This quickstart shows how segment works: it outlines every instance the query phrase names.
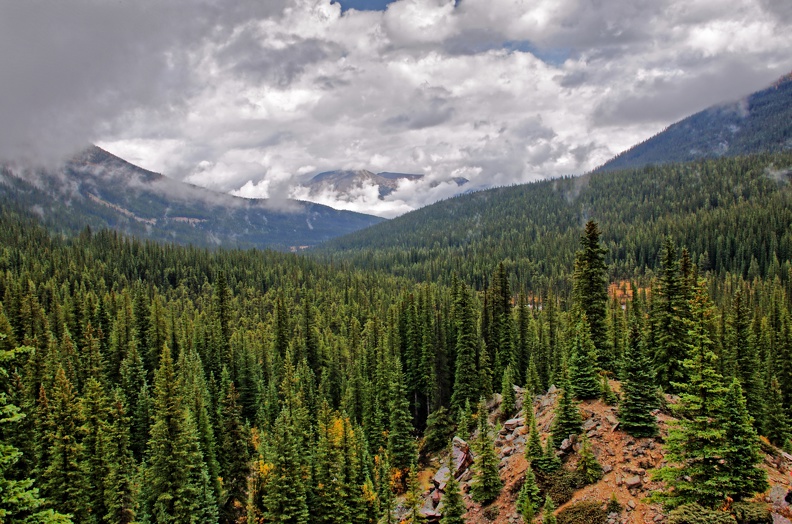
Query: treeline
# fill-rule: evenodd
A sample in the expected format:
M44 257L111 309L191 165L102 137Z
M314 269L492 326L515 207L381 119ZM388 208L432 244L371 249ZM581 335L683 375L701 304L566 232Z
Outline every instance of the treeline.
M10 521L63 522L66 514L76 522L374 522L390 517L396 495L415 488L415 463L446 446L455 433L469 438L480 399L503 391L505 413L510 415L514 384L539 394L555 383L584 399L598 390L602 374L625 378L637 344L650 364L644 384L656 400L656 387L679 394L694 372L683 363L704 340L720 382L738 380L756 429L777 445L788 445L792 397L791 301L780 274L765 278L711 271L667 237L654 237L661 255L655 278L630 286L635 294L607 295L608 274L620 274L619 263L606 263L619 244L602 242L597 223L576 230L569 265L556 273L572 275L569 293L561 293L550 277L542 288L516 278L513 259L439 282L417 283L368 269L354 270L292 255L253 251L209 251L128 240L110 232L85 232L72 240L52 237L34 223L5 213L0 224L0 327L2 424L1 478L25 497L4 497L0 507ZM639 401L632 413L635 420L648 420L654 401ZM467 281L487 282L479 291ZM479 417L479 440L487 423Z
M569 293L574 255L581 226L590 218L595 218L601 227L611 279L641 278L658 266L662 238L669 235L677 245L686 246L694 263L722 280L729 273L751 280L756 277L787 279L792 263L792 189L789 184L792 153L777 153L657 166L552 180L461 195L324 244L317 255L335 261L347 261L352 267L384 271L416 280L449 283L453 272L478 290L486 289L492 268L506 260L511 278L525 291L553 288L559 293Z

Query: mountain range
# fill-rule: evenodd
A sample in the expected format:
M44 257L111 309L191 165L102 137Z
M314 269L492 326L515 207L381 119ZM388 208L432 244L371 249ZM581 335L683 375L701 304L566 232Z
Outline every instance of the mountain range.
M384 220L379 217L334 209L323 205L293 200L246 199L187 184L138 167L93 145L68 161L61 169L51 170L20 169L5 165L0 172L0 202L3 208L14 208L37 215L53 230L65 233L76 232L86 227L114 229L140 238L209 247L272 248L283 250L296 250L323 242L330 238L370 226Z

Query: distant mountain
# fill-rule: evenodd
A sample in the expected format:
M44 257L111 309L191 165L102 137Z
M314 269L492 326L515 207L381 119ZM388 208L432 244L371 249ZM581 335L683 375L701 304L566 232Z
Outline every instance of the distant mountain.
M296 250L382 222L382 218L295 200L281 201L242 198L190 185L138 167L97 147L92 146L65 164L61 169L48 171L15 168L11 166L0 167L0 203L3 208L14 207L23 212L39 215L51 230L68 233L78 231L87 226L113 229L142 238L212 247L252 247Z
M425 175L388 172L374 173L367 170L337 170L320 173L303 185L309 189L309 195L314 196L327 191L335 193L342 197L352 195L353 191L373 186L378 188L379 199L382 199L394 192L402 181L421 181ZM469 181L459 177L452 180L460 186Z
M619 169L641 167L645 165L692 161L698 159L792 150L792 73L782 78L768 88L735 102L711 107L670 126L666 130L618 155L596 170L598 171L613 171Z

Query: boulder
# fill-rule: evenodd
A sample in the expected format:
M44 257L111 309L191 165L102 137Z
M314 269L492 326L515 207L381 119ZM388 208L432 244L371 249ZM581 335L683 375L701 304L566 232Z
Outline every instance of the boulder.
M435 486L442 490L441 486L444 486L447 482L449 478L450 472L449 467L443 466L437 471L432 480Z
M460 476L473 462L473 458L468 444L460 438L455 436L453 440L452 449L452 455L454 467L454 474L455 478Z
M628 477L625 482L626 485L628 489L633 489L641 486L642 484L642 480L640 476L636 475L633 476L629 477Z
M513 431L518 427L524 425L524 419L520 417L521 418L515 418L507 420L503 424L503 429L509 432Z

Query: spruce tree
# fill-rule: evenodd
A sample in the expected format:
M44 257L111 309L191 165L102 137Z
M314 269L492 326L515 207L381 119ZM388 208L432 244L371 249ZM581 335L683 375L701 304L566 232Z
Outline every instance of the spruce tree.
M677 384L685 383L688 372L682 364L686 354L687 329L685 323L688 316L688 307L685 290L686 285L684 281L685 275L681 274L675 248L671 238L667 237L664 242L660 263L658 284L652 299L652 312L651 317L655 351L654 361L657 378L660 384L669 391L679 392Z
M767 400L765 428L765 433L770 442L779 447L784 446L785 442L792 436L792 431L790 431L790 421L787 416L782 393L779 383L776 377L772 377L770 381L770 387L767 393Z
M407 491L405 495L405 504L407 511L405 520L401 521L405 524L418 524L426 521L425 517L421 512L424 502L418 474L418 467L414 464L410 466L407 481Z
M191 415L184 402L180 385L176 378L170 349L164 345L159 360L160 364L155 376L152 423L147 466L144 476L146 493L146 512L159 523L217 522L215 494L208 501L206 484L209 480L199 444L196 427Z
M671 464L659 470L655 477L665 481L669 490L655 494L655 498L669 507L694 502L713 508L721 504L730 493L724 483L727 479L726 470L729 466L724 462L729 446L724 425L723 410L725 392L722 375L718 374L713 341L710 334L713 312L706 290L706 282L700 279L691 302L691 318L689 322L689 357L683 362L690 374L690 382L685 385L678 404L673 407L680 421L669 433L666 444L666 457Z
M550 433L547 438L544 449L541 456L536 456L531 459L531 467L536 469L539 472L546 475L560 469L562 465L560 458L556 455L556 448L552 432Z
M483 399L479 402L478 419L478 432L474 444L475 459L472 467L474 476L471 485L471 494L474 501L481 504L488 504L497 498L502 487L498 467L499 463L490 434L488 421L486 404Z
M611 388L607 372L602 372L601 377L600 398L602 402L608 405L613 405L617 404L618 400L616 395Z
M604 255L606 251L600 244L600 237L601 233L596 222L589 220L586 224L580 240L580 249L577 251L574 270L574 288L577 307L582 315L585 315L590 327L591 339L596 350L604 355L607 343L606 315L607 293L607 274Z
M130 447L130 440L129 429L130 419L126 414L123 402L124 396L120 389L115 389L111 400L107 422L102 429L106 436L101 440L104 444L102 452L107 468L107 476L104 483L104 499L107 513L102 517L104 523L130 524L135 521L138 503L138 488L135 481L137 470Z
M573 399L569 384L566 379L562 379L561 388L555 409L555 417L551 431L555 439L560 441L569 437L569 435L576 435L580 433L582 428L582 421L578 403Z
M743 395L739 380L735 378L732 383L726 395L722 420L726 429L725 436L727 446L723 458L724 473L720 475L724 490L727 496L736 501L752 498L754 494L763 492L769 487L766 471L757 466L763 462L759 438L753 426L753 420L748 411L746 401Z
M473 419L473 416L469 400L466 400L463 409L459 412L457 429L456 433L464 440L468 440L475 426Z
M554 513L556 508L552 500L548 494L545 500L543 511L542 524L557 524L557 520Z
M448 468L449 472L442 499L443 507L442 516L440 520L440 524L465 524L465 520L463 517L466 512L465 504L460 489L460 485L454 475L454 471L455 467L453 459L453 454L449 448Z
M524 475L523 484L519 492L516 504L516 509L526 524L530 524L535 516L538 509L542 502L540 489L537 484L535 475L530 465L526 470Z
M455 310L457 316L456 325L457 336L456 343L456 356L455 379L451 403L453 409L458 412L464 408L466 402L475 403L478 399L480 392L476 378L478 374L476 358L478 353L478 340L470 294L464 284L459 292Z
M239 396L233 382L229 382L221 402L220 425L220 447L222 451L220 455L220 473L223 480L223 499L221 507L221 521L226 522L236 522L243 514L247 497L247 480L249 472L249 456L247 432L242 422L241 408L238 403Z
M541 382L537 368L535 358L536 357L532 354L529 359L529 365L526 371L525 394L528 397L532 397L542 392L542 387Z
M601 392L597 372L596 359L596 350L591 340L587 318L583 317L577 323L570 353L569 380L571 391L575 397L582 400L598 398Z
M544 454L538 430L536 418L533 409L533 403L524 401L523 408L524 425L529 428L529 434L527 443L525 449L525 457L529 461Z
M306 482L307 470L301 448L298 433L299 429L288 407L284 407L276 420L271 438L267 477L263 488L262 499L265 522L276 522L286 524L308 524L310 520L307 498Z
M514 375L512 366L510 363L504 371L501 392L502 397L501 408L501 418L505 420L509 418L514 413L516 402L516 395L514 389Z
M637 322L631 322L629 337L624 360L624 380L622 384L622 397L618 413L621 429L635 437L651 437L657 433L657 426L656 417L651 413L657 406L657 397L654 386L654 377L649 360L644 349L639 328Z
M576 470L583 480L588 484L592 484L598 481L603 475L602 467L599 463L594 455L590 442L585 433L581 439L581 444L580 455Z
M2 343L7 340L5 331L9 326L0 322L0 434L3 438L0 442L0 499L0 521L17 523L58 524L67 524L72 522L66 515L42 509L45 503L34 486L34 481L29 478L15 478L12 473L13 468L21 456L21 452L8 442L7 435L13 431L8 426L20 424L24 416L18 407L10 402L7 394L9 374L8 368L18 355L28 352L31 348L12 348L10 343L3 348ZM0 308L0 321L5 318Z
M415 462L417 455L417 444L412 434L413 428L409 411L409 403L406 397L406 393L400 373L397 373L393 387L393 398L390 408L390 429L388 435L388 447L389 461L393 469L399 471L404 482L411 465Z

